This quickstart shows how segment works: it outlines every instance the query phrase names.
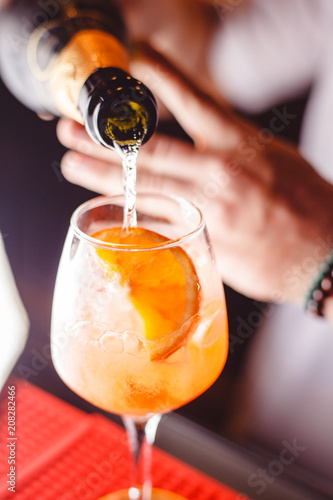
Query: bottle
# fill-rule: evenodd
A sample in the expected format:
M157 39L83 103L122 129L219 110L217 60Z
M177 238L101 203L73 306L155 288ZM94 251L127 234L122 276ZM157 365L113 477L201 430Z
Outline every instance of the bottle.
M146 86L128 74L128 56L126 36L124 24L118 11L111 0L7 0L0 13L0 74L6 86L24 105L37 112L69 117L84 125L91 138L96 142L110 148L124 147L128 145L146 142L154 132L157 124L157 108L154 96Z

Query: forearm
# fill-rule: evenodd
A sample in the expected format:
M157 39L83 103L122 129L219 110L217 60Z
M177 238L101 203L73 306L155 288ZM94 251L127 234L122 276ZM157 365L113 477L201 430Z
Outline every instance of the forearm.
M163 54L178 68L204 90L209 93L213 93L215 88L213 82L209 69L207 56L209 53L213 37L216 30L220 23L220 19L216 8L215 3L189 0L183 0L176 6L183 11L185 21L180 26L176 16L174 20L177 27L173 29L169 26L166 33L162 32L158 32L152 37L151 41L154 47ZM177 16L179 19L179 12Z

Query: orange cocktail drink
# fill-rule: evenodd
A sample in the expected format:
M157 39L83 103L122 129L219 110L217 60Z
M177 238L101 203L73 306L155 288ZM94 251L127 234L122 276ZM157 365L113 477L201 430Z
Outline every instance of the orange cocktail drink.
M168 240L159 234L146 229L134 228L126 230L114 227L94 233L91 237L101 242L101 246L90 246L86 256L86 272L98 275L100 290L92 298L90 293L81 295L80 314L60 332L60 336L66 335L66 348L59 350L56 363L57 372L72 389L87 400L108 411L120 414L143 415L168 411L183 405L198 396L214 382L223 368L227 353L227 323L225 307L220 284L196 245L188 243L186 248L165 244ZM104 242L118 247L102 246Z
M125 196L92 199L77 209L73 216L60 263L53 302L51 343L54 365L61 378L73 391L100 408L121 415L131 441L135 464L133 486L127 490L112 493L102 500L185 500L178 496L152 487L150 475L141 478L138 463L145 435L151 446L161 414L179 407L194 399L211 386L221 372L226 360L228 347L227 318L224 293L201 212L182 198L151 194L137 196L135 224L123 224Z

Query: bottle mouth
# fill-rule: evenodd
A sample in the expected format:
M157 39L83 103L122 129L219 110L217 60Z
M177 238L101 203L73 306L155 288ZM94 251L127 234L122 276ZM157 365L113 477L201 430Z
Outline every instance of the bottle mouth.
M110 148L114 148L118 145L122 145L138 143L143 144L151 138L157 126L158 114L156 101L151 91L140 81L132 77L123 70L116 68L100 68L91 75L85 83L81 91L79 99L79 108L83 116L88 134L96 142Z

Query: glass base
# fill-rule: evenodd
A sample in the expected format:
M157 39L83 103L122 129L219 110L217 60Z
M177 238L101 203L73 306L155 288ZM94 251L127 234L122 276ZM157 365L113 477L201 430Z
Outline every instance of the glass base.
M151 495L151 500L188 500L183 497L171 492L165 490L153 488ZM115 492L102 497L98 500L131 500L131 497L129 495L129 489L119 491Z

